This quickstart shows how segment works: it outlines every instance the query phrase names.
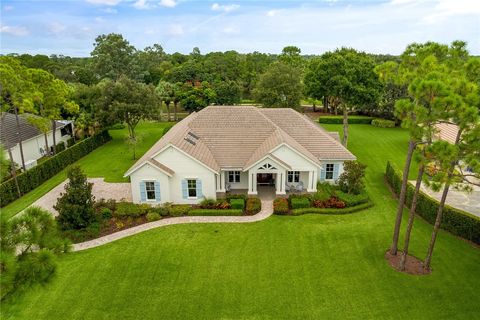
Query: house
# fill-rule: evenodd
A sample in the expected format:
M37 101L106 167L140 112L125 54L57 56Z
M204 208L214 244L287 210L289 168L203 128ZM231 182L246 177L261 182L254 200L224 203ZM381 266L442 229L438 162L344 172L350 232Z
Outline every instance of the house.
M448 142L455 145L455 141L458 133L458 126L455 124L443 122L434 125L436 131L434 137L435 140L443 140Z
M200 111L191 114L173 127L124 174L130 177L133 202L154 204L168 202L192 204L197 203L203 198L216 198L224 196L229 191L244 191L249 195L256 195L260 186L266 186L274 190L277 195L285 195L289 189L315 193L317 181L335 182L343 170L343 161L356 159L354 155L340 144L338 134L328 133L305 116L289 108L259 108L251 106L210 106Z
M4 112L0 114L0 140L6 152L9 147L11 150L14 162L21 166L22 162L19 144L20 139L22 143L25 165L29 167L36 165L36 161L47 154L45 142L45 134L27 120L28 117L36 117L33 115L25 114L19 115L19 131L17 128L16 115ZM72 121L61 120L56 122L55 138L57 143L65 142L72 137L73 125ZM51 129L47 134L48 144L51 152L53 149L53 132Z

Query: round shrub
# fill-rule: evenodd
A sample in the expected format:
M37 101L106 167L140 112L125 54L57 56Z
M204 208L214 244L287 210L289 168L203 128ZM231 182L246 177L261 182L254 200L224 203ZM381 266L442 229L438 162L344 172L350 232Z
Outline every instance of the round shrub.
M300 197L296 198L292 198L290 201L291 201L291 208L294 209L307 208L311 206L310 204L310 200L308 198L304 197Z
M245 202L244 199L230 199L230 204L232 209L236 209L243 210L245 206Z
M285 215L289 213L289 209L288 200L284 198L276 198L273 203L273 208L274 214L281 215Z
M101 215L104 220L110 219L112 216L112 210L106 207L105 207L101 209Z
M261 202L259 198L255 197L250 197L252 198L248 198L246 202L246 213L250 215L256 214L257 213L261 211Z
M160 220L161 218L160 214L158 212L152 211L153 212L148 212L146 216L147 220L150 222Z
M192 209L190 205L173 205L169 208L169 212L170 216L174 216L174 217L187 215L190 210Z

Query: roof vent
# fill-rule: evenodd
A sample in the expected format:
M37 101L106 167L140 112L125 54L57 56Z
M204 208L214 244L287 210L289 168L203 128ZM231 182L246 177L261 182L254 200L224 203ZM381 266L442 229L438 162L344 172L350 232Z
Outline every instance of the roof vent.
M183 139L193 145L196 145L196 143L199 138L199 137L192 132L188 132L186 137Z

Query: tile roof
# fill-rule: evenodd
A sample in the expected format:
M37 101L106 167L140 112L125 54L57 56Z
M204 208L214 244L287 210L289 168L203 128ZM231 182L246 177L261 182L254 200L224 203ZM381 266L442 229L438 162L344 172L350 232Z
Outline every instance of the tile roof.
M321 128L307 117L291 109L273 108L259 108L251 106L210 106L198 112L191 114L173 127L142 157L126 172L127 176L136 168L153 157L166 146L172 145L198 160L208 167L217 172L222 168L245 168L266 156L273 149L282 144L286 144L313 162L319 164L319 160L325 159L354 160L354 156L326 131Z
M446 123L439 123L435 125L437 131L436 135L435 133L437 139L443 140L448 142L452 144L455 144L456 137L458 133L458 126L454 124Z
M15 114L4 112L0 113L0 141L6 148L15 146L18 142L17 133L17 128ZM43 134L41 131L28 121L28 117L38 117L31 114L19 114L20 137L22 141L24 141ZM69 122L64 122L56 121L56 128L59 129L65 126Z

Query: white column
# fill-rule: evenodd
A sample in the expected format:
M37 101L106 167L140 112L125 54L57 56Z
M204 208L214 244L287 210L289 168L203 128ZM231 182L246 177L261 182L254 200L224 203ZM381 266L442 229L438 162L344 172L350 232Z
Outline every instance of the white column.
M308 173L308 177L307 192L312 192L314 191L312 185L313 187L313 171L309 171Z
M279 173L277 175L281 176L279 178L280 183L279 187L276 191L277 196L278 195L282 195L286 194L285 187L286 176L286 172L285 170L281 171L279 169Z
M312 192L316 192L317 190L318 175L318 171L316 170L314 170L313 173L313 179L312 184L313 182L313 188Z
M257 193L257 185L256 172L249 170L248 175L248 194L251 195L256 195Z

